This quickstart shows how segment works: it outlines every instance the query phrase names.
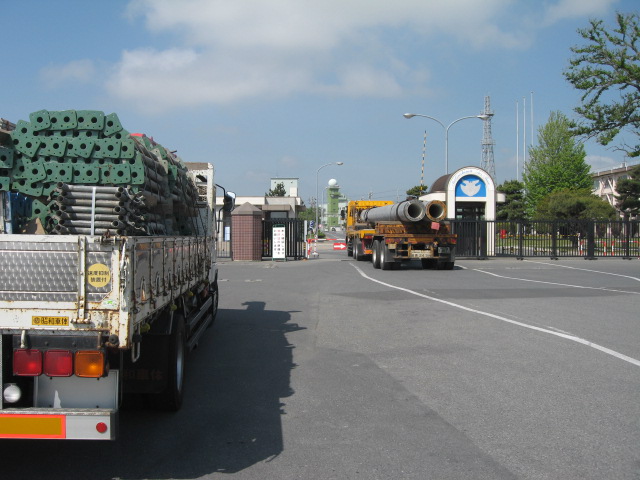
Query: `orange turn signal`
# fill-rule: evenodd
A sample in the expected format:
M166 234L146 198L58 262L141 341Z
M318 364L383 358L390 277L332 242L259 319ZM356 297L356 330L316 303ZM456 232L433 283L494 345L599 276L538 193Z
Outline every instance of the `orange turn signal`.
M99 351L77 351L75 355L75 376L82 377L97 378L103 376L105 371L105 356L103 352Z

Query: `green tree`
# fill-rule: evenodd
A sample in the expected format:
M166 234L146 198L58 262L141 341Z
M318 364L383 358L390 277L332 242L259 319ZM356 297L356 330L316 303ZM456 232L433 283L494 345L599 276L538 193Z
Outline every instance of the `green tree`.
M535 217L539 219L585 219L607 220L616 218L617 214L616 209L606 201L595 195L588 189L572 190L564 189L555 191L546 196L539 203L536 212Z
M550 193L560 190L571 190L590 189L592 185L589 166L585 161L586 154L583 144L578 142L572 135L570 129L570 120L562 113L557 111L551 113L548 121L538 129L538 145L529 149L529 161L525 164L523 176L525 188L525 206L527 214L531 216L535 213L538 203Z
M282 197L286 196L286 192L283 181L281 182L276 184L275 188L270 189L266 194L265 192L265 196L270 197Z
M617 196L616 194L617 205L618 209L622 212L627 219L631 216L637 216L640 212L640 165L636 165L629 173L630 178L619 180L616 186Z
M626 14L616 13L616 26L612 29L605 26L602 20L591 20L589 27L577 31L588 44L570 48L575 55L570 61L570 66L564 73L567 80L577 89L584 91L581 100L582 104L574 110L582 117L583 122L574 126L574 133L594 138L603 145L608 145L623 129L629 131L637 137L640 133L640 18L637 12ZM634 145L621 145L615 148L624 151L631 157L640 156L640 144Z
M410 196L420 197L422 195L426 194L428 191L427 186L423 185L418 185L413 187L412 187L406 191L406 194Z
M524 192L524 184L517 180L508 180L497 187L497 191L504 193L506 198L504 203L497 205L496 219L500 220L506 220L508 221L522 219L526 217L525 211Z
M311 220L315 221L316 215L316 208L314 207L306 207L306 209L298 213L298 219L306 220L311 221ZM320 213L319 210L318 213Z

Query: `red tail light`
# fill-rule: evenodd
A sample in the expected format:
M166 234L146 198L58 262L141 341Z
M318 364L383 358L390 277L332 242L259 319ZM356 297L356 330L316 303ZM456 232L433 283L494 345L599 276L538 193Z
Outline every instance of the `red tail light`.
M73 356L72 352L65 350L49 350L45 352L44 361L44 374L53 377L67 377L73 375Z
M14 375L23 376L38 376L42 374L43 364L41 351L30 349L15 349L13 356L13 371Z

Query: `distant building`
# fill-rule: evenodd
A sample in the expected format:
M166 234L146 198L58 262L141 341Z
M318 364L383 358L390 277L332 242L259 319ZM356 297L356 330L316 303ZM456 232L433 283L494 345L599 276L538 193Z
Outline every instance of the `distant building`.
M335 179L330 179L326 188L326 202L322 206L322 215L320 223L323 225L324 229L329 229L335 227L339 227L343 222L340 216L340 211L346 208L348 201L344 194L339 192L340 187Z
M248 203L263 211L263 219L284 218L297 218L299 212L306 208L302 203L301 197L294 197L290 196L286 197L247 196L246 196L237 196L234 205L239 206ZM221 208L223 203L223 197L219 195L216 199L216 204L217 208Z
M628 165L625 163L619 167L611 169L598 171L591 174L593 181L593 193L609 203L616 208L616 199L617 191L616 189L618 181L629 178L628 172L638 164Z
M273 190L277 187L278 184L282 183L284 187L286 194L285 196L290 197L298 197L298 188L299 178L271 178L270 185L271 183L270 189Z

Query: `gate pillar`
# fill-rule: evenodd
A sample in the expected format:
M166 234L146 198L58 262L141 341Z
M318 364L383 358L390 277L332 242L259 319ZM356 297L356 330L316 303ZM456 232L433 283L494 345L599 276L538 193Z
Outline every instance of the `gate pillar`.
M232 260L257 261L262 261L262 211L248 202L236 208L231 212L232 228L233 233L232 240Z

